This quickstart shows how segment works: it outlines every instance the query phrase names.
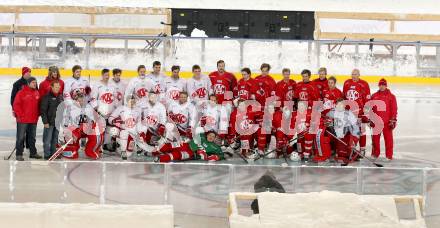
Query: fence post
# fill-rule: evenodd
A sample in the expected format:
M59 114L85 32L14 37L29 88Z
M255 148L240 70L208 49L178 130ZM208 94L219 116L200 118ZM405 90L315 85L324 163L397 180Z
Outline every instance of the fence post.
M8 43L9 47L8 45L8 68L11 68L12 66L13 49L14 48L13 45L13 41L14 37L11 35L7 38L9 38Z
M240 67L238 68L242 68L244 64L244 43L245 41L241 39L239 40L240 48Z
M357 177L356 181L357 179L356 192L357 194L362 195L364 193L363 188L363 182L362 178L363 174L363 168L359 167L357 167L356 170Z
M165 188L164 197L164 204L169 204L169 200L170 196L169 197L171 184L170 175L172 167L170 166L173 164L163 164L164 166L164 184ZM159 165L157 164L152 164L155 165Z
M84 39L86 40L85 54L86 55L85 57L85 65L86 67L84 68L89 69L90 51L91 47L90 42L90 38L88 37Z
M105 190L106 184L106 163L104 162L100 164L102 165L101 174L100 187L99 200L100 204L105 204L106 200L106 188Z
M206 65L205 64L205 44L206 46L205 42L205 38L202 38L201 41L201 65L203 70L205 70Z
M9 161L9 191L11 203L15 201L14 189L15 191L14 176L15 178L16 165L17 161Z
M393 76L396 76L397 74L397 65L396 60L397 62L397 52L398 46L396 44L392 44L392 52L393 68Z

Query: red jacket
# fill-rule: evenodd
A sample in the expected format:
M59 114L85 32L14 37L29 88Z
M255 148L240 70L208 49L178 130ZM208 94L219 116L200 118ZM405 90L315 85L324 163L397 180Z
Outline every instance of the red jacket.
M316 79L313 80L313 81L318 89L320 93L321 97L322 98L323 98L323 94L324 90L328 89L328 81L326 77L324 80L322 80L319 78Z
M38 121L39 113L39 106L40 96L38 90L32 89L28 86L24 86L23 89L18 92L13 105L13 109L16 115L17 123L29 123L36 124Z
M274 79L269 75L265 76L261 75L258 75L254 80L256 86L255 99L260 103L262 107L264 107L266 100L266 98L273 96L275 96L276 83Z
M50 86L52 81L57 80L59 81L60 85L60 94L63 94L64 84L63 80L59 79L49 79L47 76L46 79L40 83L39 88L40 97L44 97L51 89L51 87Z
M281 102L281 107L283 107L285 101L293 101L295 88L296 88L296 83L294 80L290 79L288 80L290 81L286 82L283 80L279 81L276 85L276 90L275 92Z
M254 98L255 96L256 87L255 84L254 79L251 78L247 80L244 80L243 78L238 81L236 92L234 93L234 97L239 98L245 100L250 100Z
M358 104L361 111L365 104L370 98L370 90L369 86L367 82L361 79L357 80L356 82L351 79L349 79L344 82L343 91L343 93L345 97L345 99L353 101L356 101Z
M336 101L336 100L340 98L344 98L344 96L340 89L336 88L330 90L329 88L325 89L322 94L324 104L324 110L330 111L329 110L335 107Z
M395 95L391 93L392 92L388 89L384 90L386 91L378 91L371 96L371 100L379 100L384 101L386 106L386 110L384 111L379 111L377 110L377 106L373 106L373 112L377 114L383 120L384 124L388 124L389 119L390 120L397 120L397 104Z
M310 81L311 82L304 83L306 82L299 82L296 87L294 97L300 101L307 101L309 107L312 107L314 101L319 101L321 96L320 97L319 91L316 86L315 83Z
M224 100L231 100L232 100L233 96L234 91L235 92L237 85L237 81L235 77L232 73L226 72L225 71L222 75L217 71L210 73L209 75L214 93L216 95L218 103L222 104ZM229 93L228 97L230 98L226 99L225 94L227 92Z

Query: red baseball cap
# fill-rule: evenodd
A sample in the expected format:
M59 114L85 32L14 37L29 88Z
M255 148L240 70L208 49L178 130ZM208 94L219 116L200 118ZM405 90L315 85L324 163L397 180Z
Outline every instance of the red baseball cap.
M382 85L387 86L387 81L383 78L381 79L380 80L378 84L380 87Z
M30 73L31 71L32 70L28 67L23 67L22 70L22 75L23 77L26 73Z

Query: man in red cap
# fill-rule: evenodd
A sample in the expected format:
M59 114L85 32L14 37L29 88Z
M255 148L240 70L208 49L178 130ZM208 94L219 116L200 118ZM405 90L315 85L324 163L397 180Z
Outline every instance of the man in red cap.
M373 131L372 140L372 154L373 158L378 158L380 154L380 137L383 132L384 140L385 140L386 158L389 161L393 159L393 135L392 131L395 129L397 120L397 104L395 96L387 87L387 82L383 77L379 82L379 90L371 96L371 100L376 100L385 102L385 110L378 110L377 106L373 106L372 111L378 115L382 120L384 125L382 130L378 132ZM374 124L369 124L373 126L374 128Z

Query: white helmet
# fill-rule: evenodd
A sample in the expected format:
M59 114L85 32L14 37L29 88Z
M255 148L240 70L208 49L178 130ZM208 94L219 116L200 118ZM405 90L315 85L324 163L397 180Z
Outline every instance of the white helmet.
M299 162L301 159L298 153L296 152L292 152L290 155L290 160L295 162Z

